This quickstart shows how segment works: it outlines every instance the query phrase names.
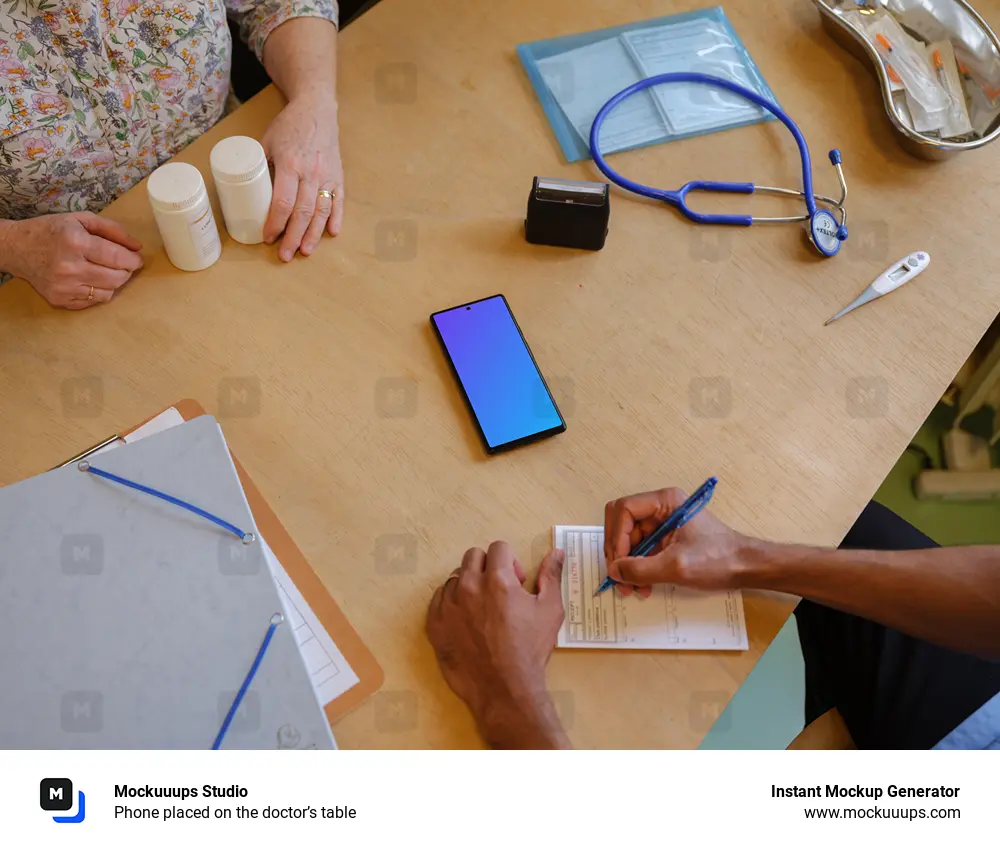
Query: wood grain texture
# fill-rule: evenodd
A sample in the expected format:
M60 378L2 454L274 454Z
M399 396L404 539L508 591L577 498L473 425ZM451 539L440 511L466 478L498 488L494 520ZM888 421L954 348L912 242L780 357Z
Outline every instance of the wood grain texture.
M422 628L426 602L468 547L504 537L536 564L556 523L600 523L606 500L625 493L721 477L713 509L734 526L767 537L832 545L841 539L1000 307L994 223L999 206L996 147L944 163L917 162L897 147L868 70L827 39L809 2L730 0L725 9L779 98L812 143L819 191L837 187L824 152L840 146L849 183L852 238L836 260L818 260L794 226L715 231L689 224L670 210L616 193L607 247L597 254L529 246L521 234L533 175L594 179L591 164L565 165L513 50L521 42L697 8L694 2L385 0L343 34L339 80L347 207L343 233L309 258L282 265L273 248L224 242L223 260L205 272L185 275L168 265L141 184L108 209L145 243L146 268L110 305L75 314L51 310L21 281L0 288L0 461L7 481L28 477L183 396L196 398L221 421L231 446L387 673L385 689L335 727L343 747L461 747L478 745L471 721L439 676ZM588 747L682 747L695 746L785 620L792 600L748 594L749 653L557 652L548 677L575 744ZM431 311L503 291L568 417L569 431L555 439L492 459L485 458L427 322ZM623 173L671 188L693 178L798 186L799 166L791 137L771 123L616 156ZM822 324L892 262L914 250L928 250L933 263L917 282L825 329ZM216 140L238 133L259 137L283 101L270 88L179 155L209 174L208 154ZM749 209L751 199L729 197L723 209ZM756 199L757 209L786 210L782 202ZM978 4L987 18L1000 18L994 2Z

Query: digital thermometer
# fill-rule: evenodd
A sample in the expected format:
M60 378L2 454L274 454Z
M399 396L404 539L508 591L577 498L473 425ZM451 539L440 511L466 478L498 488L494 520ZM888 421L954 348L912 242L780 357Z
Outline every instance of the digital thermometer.
M914 278L928 267L931 257L925 252L916 252L899 261L882 274L860 295L850 304L823 324L828 325L855 309L896 289Z

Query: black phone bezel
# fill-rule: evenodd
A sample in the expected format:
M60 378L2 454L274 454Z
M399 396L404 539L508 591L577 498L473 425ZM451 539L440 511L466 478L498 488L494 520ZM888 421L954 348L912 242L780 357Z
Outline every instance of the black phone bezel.
M501 292L497 294L478 299L435 312L430 315L430 322L467 408L474 423L486 452L490 455L496 455L565 432L567 427L565 419L550 389L520 326L515 317L505 296ZM474 305L500 298L513 324L516 329L560 421L560 425L496 446L490 446L478 416L473 406L435 319L437 316L466 308L472 308Z

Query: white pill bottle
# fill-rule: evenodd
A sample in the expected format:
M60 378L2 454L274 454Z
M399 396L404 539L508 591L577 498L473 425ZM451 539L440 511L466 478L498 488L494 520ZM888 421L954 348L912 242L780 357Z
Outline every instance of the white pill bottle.
M272 186L264 149L258 141L246 136L234 136L222 140L213 147L210 156L210 165L220 200L227 229L232 239L245 244L257 244L263 242L263 232L272 199Z
M154 170L147 182L147 192L167 255L172 264L183 271L200 271L214 264L221 254L221 245L218 230L203 178L197 168L187 163L167 163Z

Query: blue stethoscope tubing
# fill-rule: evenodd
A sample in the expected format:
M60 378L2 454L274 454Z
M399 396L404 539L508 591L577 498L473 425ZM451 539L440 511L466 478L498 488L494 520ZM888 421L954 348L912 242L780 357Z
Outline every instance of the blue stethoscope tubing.
M677 208L686 217L695 223L740 226L750 226L755 220L749 215L705 214L689 208L686 201L688 193L695 190L747 194L753 194L757 189L753 183L740 183L709 181L690 181L675 191L659 189L636 182L619 174L610 167L600 151L599 138L603 124L610 112L625 100L637 93L657 85L668 83L694 83L711 85L734 93L770 112L788 128L797 143L802 164L803 189L801 193L790 190L777 190L786 194L799 194L803 196L811 224L818 213L827 213L817 207L814 189L811 158L806 140L797 125L782 108L750 89L728 80L697 72L676 72L657 75L643 79L617 93L599 111L592 125L590 135L590 151L596 165L610 181L631 192L667 203ZM837 149L830 152L831 163L839 167L842 157ZM837 240L846 239L846 228L843 221L837 231ZM820 246L816 245L823 254L828 252ZM843 212L843 200L838 208Z

